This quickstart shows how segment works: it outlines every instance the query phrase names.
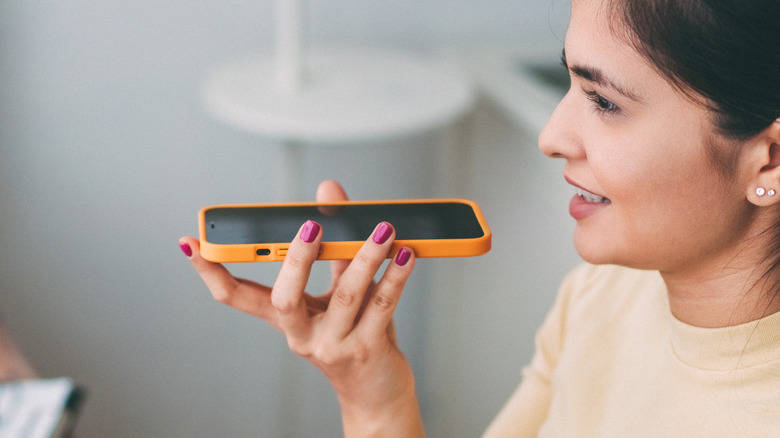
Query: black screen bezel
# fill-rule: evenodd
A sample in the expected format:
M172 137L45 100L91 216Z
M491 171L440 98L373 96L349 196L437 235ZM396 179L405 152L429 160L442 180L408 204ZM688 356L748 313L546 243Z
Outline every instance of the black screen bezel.
M447 201L443 202L374 203L352 203L321 205L228 206L207 209L204 214L206 240L213 244L229 245L244 244L265 244L289 242L294 238L300 227L306 220L314 220L323 226L323 242L351 242L365 240L380 222L387 221L395 227L397 240L424 240L477 239L485 236L485 231L473 207L465 202Z

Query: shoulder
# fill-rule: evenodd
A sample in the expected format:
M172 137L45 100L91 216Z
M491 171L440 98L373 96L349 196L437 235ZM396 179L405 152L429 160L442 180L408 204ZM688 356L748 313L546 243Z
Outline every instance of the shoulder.
M646 328L659 325L668 319L669 312L665 286L658 271L645 271L610 265L597 265L583 264L571 271L564 279L554 305L537 334L537 343L549 364L556 363L566 344L585 345L594 342L604 343L616 336L621 337L620 333L635 332L638 326Z
M622 313L631 308L650 306L657 309L665 306L666 298L666 289L660 274L656 271L640 270L613 265L597 265L583 264L571 271L563 281L559 295L559 305L565 308L571 317L583 312L589 313L585 316L592 319L594 310L604 316L618 312Z

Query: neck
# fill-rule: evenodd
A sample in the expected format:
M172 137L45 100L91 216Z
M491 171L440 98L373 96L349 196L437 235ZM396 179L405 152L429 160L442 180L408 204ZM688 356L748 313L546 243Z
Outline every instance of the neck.
M732 326L750 322L780 311L780 297L775 299L780 282L776 281L777 276L764 276L768 267L754 266L741 269L730 268L694 273L683 273L661 272L667 287L672 314L679 320L688 324L699 327L712 328Z
M722 251L715 250L691 264L660 271L666 284L672 313L680 321L698 327L713 328L733 326L751 322L780 311L780 266L773 271L776 256L769 255L773 249L767 244L767 232L775 234L774 223L780 212L763 209L753 216L743 218L742 223L751 224L743 227L744 233L725 245Z

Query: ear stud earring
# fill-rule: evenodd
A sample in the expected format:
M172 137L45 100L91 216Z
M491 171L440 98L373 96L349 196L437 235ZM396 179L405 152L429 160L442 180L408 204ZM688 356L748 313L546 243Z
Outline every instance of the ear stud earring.
M775 190L770 188L768 190L762 187L758 187L756 190L756 194L760 197L767 195L771 197L771 196L775 196L776 192Z

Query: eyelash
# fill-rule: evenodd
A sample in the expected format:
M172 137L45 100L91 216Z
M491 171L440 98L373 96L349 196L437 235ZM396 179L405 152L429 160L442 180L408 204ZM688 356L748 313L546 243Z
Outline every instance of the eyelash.
M594 110L599 113L610 114L620 111L620 109L617 105L603 97L595 91L591 91L583 90L586 96L594 105Z
M589 91L582 89L588 99L594 104L594 110L599 113L604 114L613 114L620 111L620 107L615 104L594 91ZM561 66L565 68L568 72L569 69L565 54L563 50L560 59Z

